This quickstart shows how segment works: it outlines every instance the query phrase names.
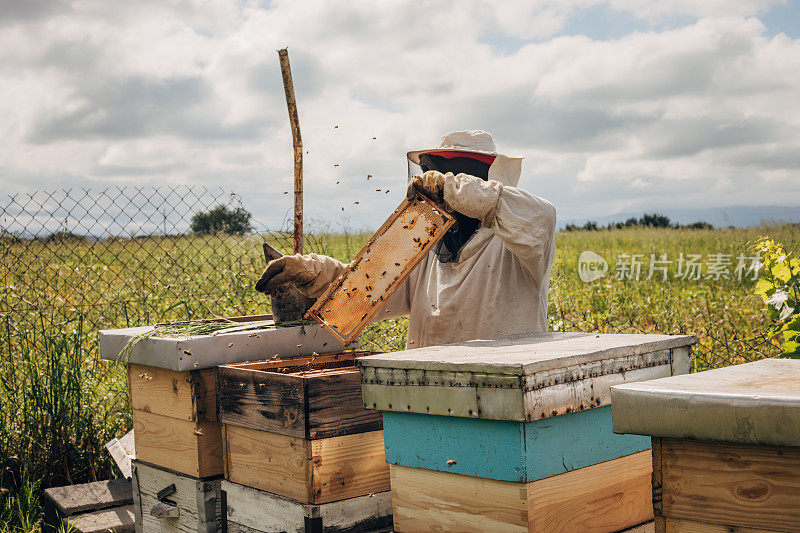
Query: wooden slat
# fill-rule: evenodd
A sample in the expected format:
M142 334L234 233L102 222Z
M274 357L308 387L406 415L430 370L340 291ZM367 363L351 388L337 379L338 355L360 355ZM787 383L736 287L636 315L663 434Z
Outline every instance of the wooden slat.
M310 441L314 503L323 503L390 490L389 468L384 458L384 444L382 431L353 434Z
M233 365L223 365L223 368L232 367L249 370L258 370L267 371L282 368L292 367L296 368L323 365L328 365L332 363L340 363L344 366L352 366L356 356L364 355L368 355L374 352L361 351L356 352L346 352L326 353L310 356L290 358L278 358L260 361L240 363Z
M438 531L481 532L527 532L527 506L525 486L520 483L494 480L409 467L390 465L394 528L399 532Z
M131 363L128 367L128 374L131 408L190 421L216 421L216 398L213 369L180 372L162 368Z
M714 524L690 520L671 518L666 518L665 525L667 533L775 533L775 530L757 529L727 525Z
M232 365L220 367L218 380L220 389L219 399L220 419L224 423L291 436L302 437L306 436L306 415L304 383L301 377L271 372L243 369Z
M559 475L528 483L529 519L529 530L534 531L575 531L603 533L631 527L653 519L651 495L651 477L652 465L650 451L643 451Z
M219 422L191 422L138 410L133 410L136 447L136 457L140 460L196 477L207 477L223 474L222 442Z
M133 533L135 530L135 520L133 504L121 506L77 515L63 519L63 524L67 530L76 533L106 533L110 531L117 533Z
M727 525L795 532L800 531L800 448L764 446L663 438L662 443L663 490L663 516Z
M663 479L662 456L662 439L654 436L651 440L652 448L652 476L651 480L652 490L652 498L654 513L654 517L663 516Z
M44 490L44 502L46 508L52 506L61 517L69 516L80 513L124 505L132 502L132 491L130 479L115 479L65 486L48 488Z
M364 409L359 371L355 367L337 372L315 375L306 377L308 401L308 427L307 438L318 439L348 434L380 430L382 426L381 411Z
M312 488L311 471L307 441L300 438L272 433L226 424L226 478L232 482L274 493L303 502L311 502L312 498L310 493Z

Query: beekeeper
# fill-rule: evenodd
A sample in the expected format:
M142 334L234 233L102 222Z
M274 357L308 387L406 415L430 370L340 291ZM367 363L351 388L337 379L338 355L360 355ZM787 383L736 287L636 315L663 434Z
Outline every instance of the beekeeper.
M417 191L443 202L458 222L422 261L379 312L375 320L410 315L407 344L411 348L490 338L517 333L546 331L550 269L554 254L555 208L550 202L517 187L520 178L522 158L498 154L492 136L482 130L446 133L437 147L407 153L409 172L408 194L411 199ZM319 298L332 281L342 273L346 265L330 257L315 254L297 255L271 260L255 287L264 293L283 283L292 282L309 298Z

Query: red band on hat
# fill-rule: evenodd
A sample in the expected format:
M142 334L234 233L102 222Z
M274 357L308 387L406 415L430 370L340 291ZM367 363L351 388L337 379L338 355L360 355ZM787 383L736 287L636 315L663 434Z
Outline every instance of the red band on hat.
M496 156L488 154L482 154L473 152L453 151L431 151L427 152L424 152L424 154L439 156L449 159L460 157L464 157L474 159L490 165L492 164L496 157Z

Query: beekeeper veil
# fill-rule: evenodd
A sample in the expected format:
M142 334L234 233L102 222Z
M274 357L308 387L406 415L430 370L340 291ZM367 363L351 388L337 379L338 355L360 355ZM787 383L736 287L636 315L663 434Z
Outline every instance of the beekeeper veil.
M484 180L496 180L504 185L515 186L519 183L522 157L510 157L497 153L491 134L480 130L468 130L448 133L443 136L438 146L430 149L407 152L409 179L426 171L434 170L444 173L452 172L455 176L460 173L468 174ZM458 253L480 226L480 221L455 212L456 223L437 245L435 251L440 263L458 262Z

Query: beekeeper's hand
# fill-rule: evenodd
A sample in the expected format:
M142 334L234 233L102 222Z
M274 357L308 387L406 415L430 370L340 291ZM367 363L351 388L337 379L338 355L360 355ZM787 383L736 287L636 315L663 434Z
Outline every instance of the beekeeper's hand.
M446 180L448 176L452 179L453 173L443 174L437 171L428 171L420 175L415 175L408 184L407 195L408 200L412 200L418 192L431 199L443 204L443 193Z
M313 253L306 255L297 254L284 256L269 262L262 275L255 287L257 291L269 294L280 285L287 283L293 283L301 293L310 298L319 298L324 292L330 283L338 277L345 269L346 265L330 257Z
M447 174L444 184L443 197L444 202L447 207L471 218L480 220L484 227L490 227L494 218L495 211L503 186L499 181L491 180L483 180L474 176L462 173L457 175Z

